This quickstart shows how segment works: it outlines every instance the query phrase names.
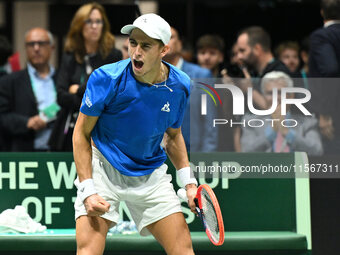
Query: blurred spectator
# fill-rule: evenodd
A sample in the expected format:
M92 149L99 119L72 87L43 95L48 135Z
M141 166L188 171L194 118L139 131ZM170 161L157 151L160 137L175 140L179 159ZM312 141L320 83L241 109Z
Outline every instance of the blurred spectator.
M272 95L274 87L278 89L278 105L274 113L270 116L260 116L252 114L246 114L243 119L245 122L245 127L242 126L241 149L244 152L288 152L301 151L305 152L309 155L320 155L323 153L321 139L319 134L317 121L314 117L291 113L288 104L287 107L287 116L281 115L281 101L280 92L281 88L289 87L293 87L293 80L285 73L278 71L273 71L266 74L263 78L261 84L261 89L267 104L267 105L272 106ZM252 127L248 124L248 120L257 119L258 124L260 119L264 125L256 124L260 127ZM287 94L287 98L293 98L294 94ZM298 124L294 127L294 122L291 120L295 120ZM285 122L285 126L281 124Z
M8 74L11 72L11 68L9 63L8 60L12 53L12 47L8 40L5 36L1 36L0 34L0 77L4 75Z
M51 33L41 28L34 28L26 33L25 40L27 59L28 61L26 70L19 71L3 77L0 81L0 117L6 136L7 151L45 151L49 149L47 142L51 133L53 122L59 108L56 102L56 92L53 78L55 73L54 68L48 64L54 47Z
M235 47L237 50L237 55L234 60L242 64L242 72L245 78L238 81L238 85L246 95L248 92L248 88L253 88L252 93L253 102L257 109L267 109L266 101L260 90L260 86L259 79L253 79L262 77L267 73L273 71L282 71L286 73L290 73L287 67L280 61L275 59L271 51L271 40L270 36L262 27L256 26L252 26L241 30L238 34ZM234 130L234 144L236 151L239 151L241 142L241 129L237 127Z
M126 59L129 58L128 51L129 38L125 38L127 39L125 40L122 48L122 59Z
M86 86L87 81L89 76L93 70L103 65L121 60L122 56L121 52L114 48L115 38L110 32L110 26L104 8L100 5L96 3L90 3L80 7L73 18L65 43L65 52L63 56L57 80L58 102L62 108L58 116L57 121L49 142L53 151L72 151L72 141L73 129L78 115L81 102Z
M163 59L183 71L192 79L190 95L190 102L187 106L182 126L182 131L186 146L188 151L195 152L209 152L217 150L218 142L218 137L217 128L213 128L213 118L216 117L214 113L215 109L213 104L208 104L209 112L206 116L202 116L200 104L201 104L201 91L194 79L200 78L204 79L208 78L212 78L211 72L207 69L186 61L181 57L182 46L182 42L176 29L171 26L171 38L169 42L170 50L166 56ZM190 124L192 124L196 127L190 129Z
M214 77L221 77L220 72L221 66L224 60L224 41L220 36L216 35L211 35L207 34L209 35L204 35L199 38L196 44L197 55L197 59L198 63L201 67L209 69L212 73Z
M290 74L290 73L286 66L279 60L275 59L271 51L271 39L269 34L261 27L256 26L252 26L244 29L238 34L237 42L238 52L238 57L247 67L256 71L259 77L263 77L267 73L273 71L281 71Z
M309 70L311 77L316 78L340 78L340 0L321 0L321 11L324 21L324 27L318 29L311 34L310 39ZM340 117L339 113L340 109L340 92L339 79L324 79L321 81L318 79L313 79L310 83L312 94L312 104L315 110L319 115L319 124L321 133L323 136L324 149L326 154L340 154Z
M276 54L279 60L283 62L288 68L293 76L294 77L299 77L299 69L300 65L299 52L300 48L298 43L293 41L287 41L280 43L276 49Z
M252 26L244 29L239 33L237 38L238 56L237 54L239 60L242 61L247 68L256 72L255 76L259 77L263 77L267 73L273 71L281 71L286 73L290 75L288 68L279 60L275 59L271 51L271 39L269 34L261 27L256 26ZM248 87L253 87L253 100L256 106L260 109L267 109L266 102L260 91L260 84L258 83L252 84L249 77L246 77L248 82L243 83L242 90L245 92L247 92Z
M221 71L223 70L224 54L224 50L225 46L224 41L219 35L212 35L208 34L200 37L196 43L197 57L198 64L202 67L209 69L212 73L214 78L223 78ZM232 129L227 125L218 125L218 131L219 135L218 138L218 147L219 151L229 151L233 150L233 146ZM221 98L222 104L221 106L217 108L217 116L220 118L232 118L232 97L230 92L224 89L216 89ZM213 83L220 83L222 82L216 79Z
M226 67L221 70L221 74L224 79L225 77L225 82L228 83L230 78L243 78L248 74L243 73L245 72L249 73L246 67L242 61L242 60L238 58L237 53L238 55L238 50L237 43L234 43L230 51L230 54L229 63L226 63Z
M294 81L294 86L308 89L309 88L308 83L307 76L304 70L305 69L300 69L301 66L299 54L300 52L300 47L298 43L294 41L286 41L279 44L276 49L276 54L279 60L281 60L288 68L291 74L291 76L295 78ZM297 95L297 97L301 96L303 95Z

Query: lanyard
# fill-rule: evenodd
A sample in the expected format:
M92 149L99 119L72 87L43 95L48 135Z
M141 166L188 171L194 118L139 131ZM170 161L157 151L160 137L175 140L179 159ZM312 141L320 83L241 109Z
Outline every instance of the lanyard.
M39 114L40 112L41 117L46 121L50 121L55 119L56 117L56 115L60 109L60 107L56 102L56 92L54 80L52 78L53 88L53 92L54 102L52 103L48 106L43 109L39 109ZM34 79L32 79L31 74L30 76L29 74L33 92L37 101L38 101L38 97L36 84L34 83ZM39 108L39 104L38 107Z

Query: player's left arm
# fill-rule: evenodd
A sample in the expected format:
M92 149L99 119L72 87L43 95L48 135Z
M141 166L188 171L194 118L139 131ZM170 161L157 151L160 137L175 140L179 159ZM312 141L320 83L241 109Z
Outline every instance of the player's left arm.
M166 137L165 148L168 155L172 163L177 170L187 167L189 167L189 162L186 148L183 136L180 128L175 129L173 128L168 128L166 132L167 133ZM195 212L195 204L193 201L196 195L197 191L197 186L194 184L187 184L185 187L187 191L187 195L189 203L189 207L191 208L191 211Z
M183 136L181 130L181 128L173 129L175 128L168 128L166 132L167 133L165 145L166 143L166 145L165 149L169 157L176 169L180 169L185 167L189 167L189 162L186 148Z

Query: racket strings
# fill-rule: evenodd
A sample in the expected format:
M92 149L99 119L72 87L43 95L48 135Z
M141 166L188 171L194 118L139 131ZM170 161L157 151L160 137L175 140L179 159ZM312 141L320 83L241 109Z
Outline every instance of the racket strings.
M207 229L209 230L212 236L216 241L216 243L219 239L220 235L220 230L219 228L217 216L212 202L210 197L208 193L205 189L202 189L202 198L201 203L202 201L202 207L206 224Z

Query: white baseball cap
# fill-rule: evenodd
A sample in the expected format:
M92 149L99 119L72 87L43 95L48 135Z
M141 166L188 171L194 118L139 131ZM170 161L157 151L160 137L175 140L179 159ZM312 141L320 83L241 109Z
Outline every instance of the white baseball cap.
M170 25L161 17L160 16L153 13L148 13L150 14L146 14L139 17L134 21L132 25L126 25L121 29L121 33L126 34L130 34L133 29L138 28L144 32L145 34L154 39L157 39L161 40L164 44L168 44L170 40L171 36L171 32Z

